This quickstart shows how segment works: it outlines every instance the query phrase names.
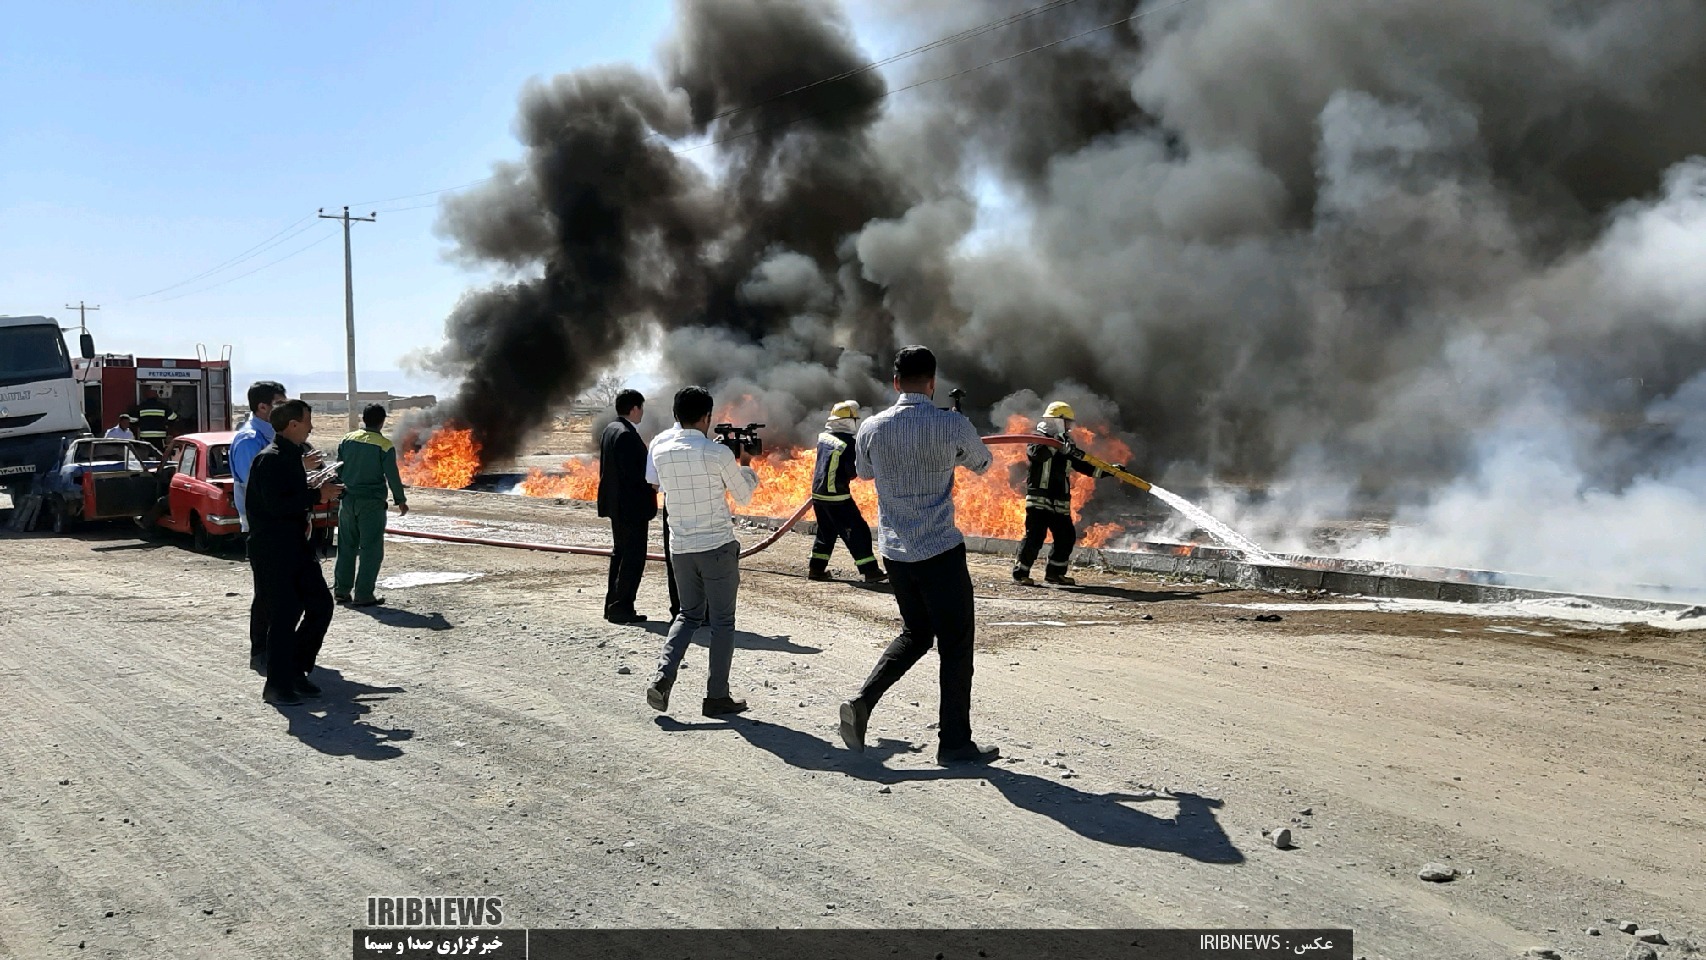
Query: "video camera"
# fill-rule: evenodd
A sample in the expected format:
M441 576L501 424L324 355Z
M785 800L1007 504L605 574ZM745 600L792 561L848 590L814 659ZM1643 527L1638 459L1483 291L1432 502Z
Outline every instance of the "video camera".
M738 458L743 450L755 457L762 455L762 441L756 432L767 425L760 423L749 423L744 428L727 422L715 425L714 430L718 436L718 442L730 449Z

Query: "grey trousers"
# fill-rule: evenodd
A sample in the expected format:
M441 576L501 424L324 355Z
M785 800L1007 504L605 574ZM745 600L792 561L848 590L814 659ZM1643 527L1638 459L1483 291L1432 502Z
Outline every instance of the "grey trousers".
M736 601L740 578L738 542L731 542L713 550L691 554L673 553L670 559L680 597L680 611L672 624L657 664L658 675L672 683L694 635L704 625L711 629L707 698L730 697L729 679L732 663Z

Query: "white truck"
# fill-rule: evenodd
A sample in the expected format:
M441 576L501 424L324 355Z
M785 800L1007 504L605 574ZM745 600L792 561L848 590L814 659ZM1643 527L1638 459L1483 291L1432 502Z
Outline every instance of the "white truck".
M17 503L41 474L56 468L68 441L89 433L80 386L74 378L71 360L57 319L39 316L23 317L0 316L0 487ZM84 357L94 356L93 338L86 332L81 335L81 352Z

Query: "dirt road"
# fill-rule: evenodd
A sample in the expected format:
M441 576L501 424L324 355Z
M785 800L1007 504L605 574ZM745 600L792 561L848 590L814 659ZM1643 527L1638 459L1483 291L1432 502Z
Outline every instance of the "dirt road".
M292 957L304 942L341 956L371 894L501 894L514 926L1350 926L1367 958L1504 957L1545 945L1567 957L1622 958L1631 940L1604 920L1631 918L1677 941L1706 934L1706 634L1456 617L1304 610L1268 624L1231 605L1271 597L1086 574L1079 593L1013 587L998 557L976 560L980 625L974 724L1007 758L989 770L941 770L932 763L936 668L928 658L875 712L866 756L848 754L835 736L836 703L853 692L898 623L883 591L803 579L807 539L792 535L745 566L735 678L753 711L729 722L698 717L704 651L691 653L669 717L653 715L642 699L659 629L616 628L600 620L604 561L476 547L393 542L386 574L478 573L477 579L393 588L380 612L338 611L321 663L327 699L315 709L269 707L245 661L249 573L239 556L205 556L112 531L0 539L0 957ZM566 539L603 540L591 510L511 497L417 492L423 524L463 517L557 529ZM664 613L663 582L654 566L642 590L642 612ZM1440 885L1416 877L1433 860L1463 874ZM1261 831L1291 826L1298 848L1275 850Z

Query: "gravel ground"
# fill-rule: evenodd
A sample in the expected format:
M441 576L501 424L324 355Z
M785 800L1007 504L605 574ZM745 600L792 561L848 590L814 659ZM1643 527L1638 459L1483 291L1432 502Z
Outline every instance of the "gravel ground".
M874 713L866 755L845 752L835 734L836 703L853 692L898 624L885 590L803 579L808 539L791 535L744 565L735 684L754 709L732 721L698 716L704 651L692 651L667 717L646 709L642 694L661 626L616 628L600 620L604 560L428 542L392 542L385 572L404 578L377 612L339 610L320 663L327 697L313 708L271 708L245 663L249 574L239 556L206 556L107 527L68 537L0 537L0 922L0 957L284 957L343 954L370 894L499 894L516 926L1065 926L1352 927L1365 957L1512 957L1542 945L1567 957L1622 958L1633 940L1606 919L1633 919L1670 939L1660 956L1685 956L1677 941L1706 933L1706 649L1701 634L1507 617L1300 608L1269 624L1237 605L1287 598L1086 573L1077 592L1012 586L1002 557L974 560L980 626L974 728L1006 754L991 769L942 771L933 764L936 667L926 658ZM590 508L515 497L416 491L412 523L571 543L605 542ZM654 566L642 587L642 612L664 613L663 580ZM1457 870L1450 883L1417 878L1429 862ZM1290 828L1295 848L1276 849L1262 831Z

